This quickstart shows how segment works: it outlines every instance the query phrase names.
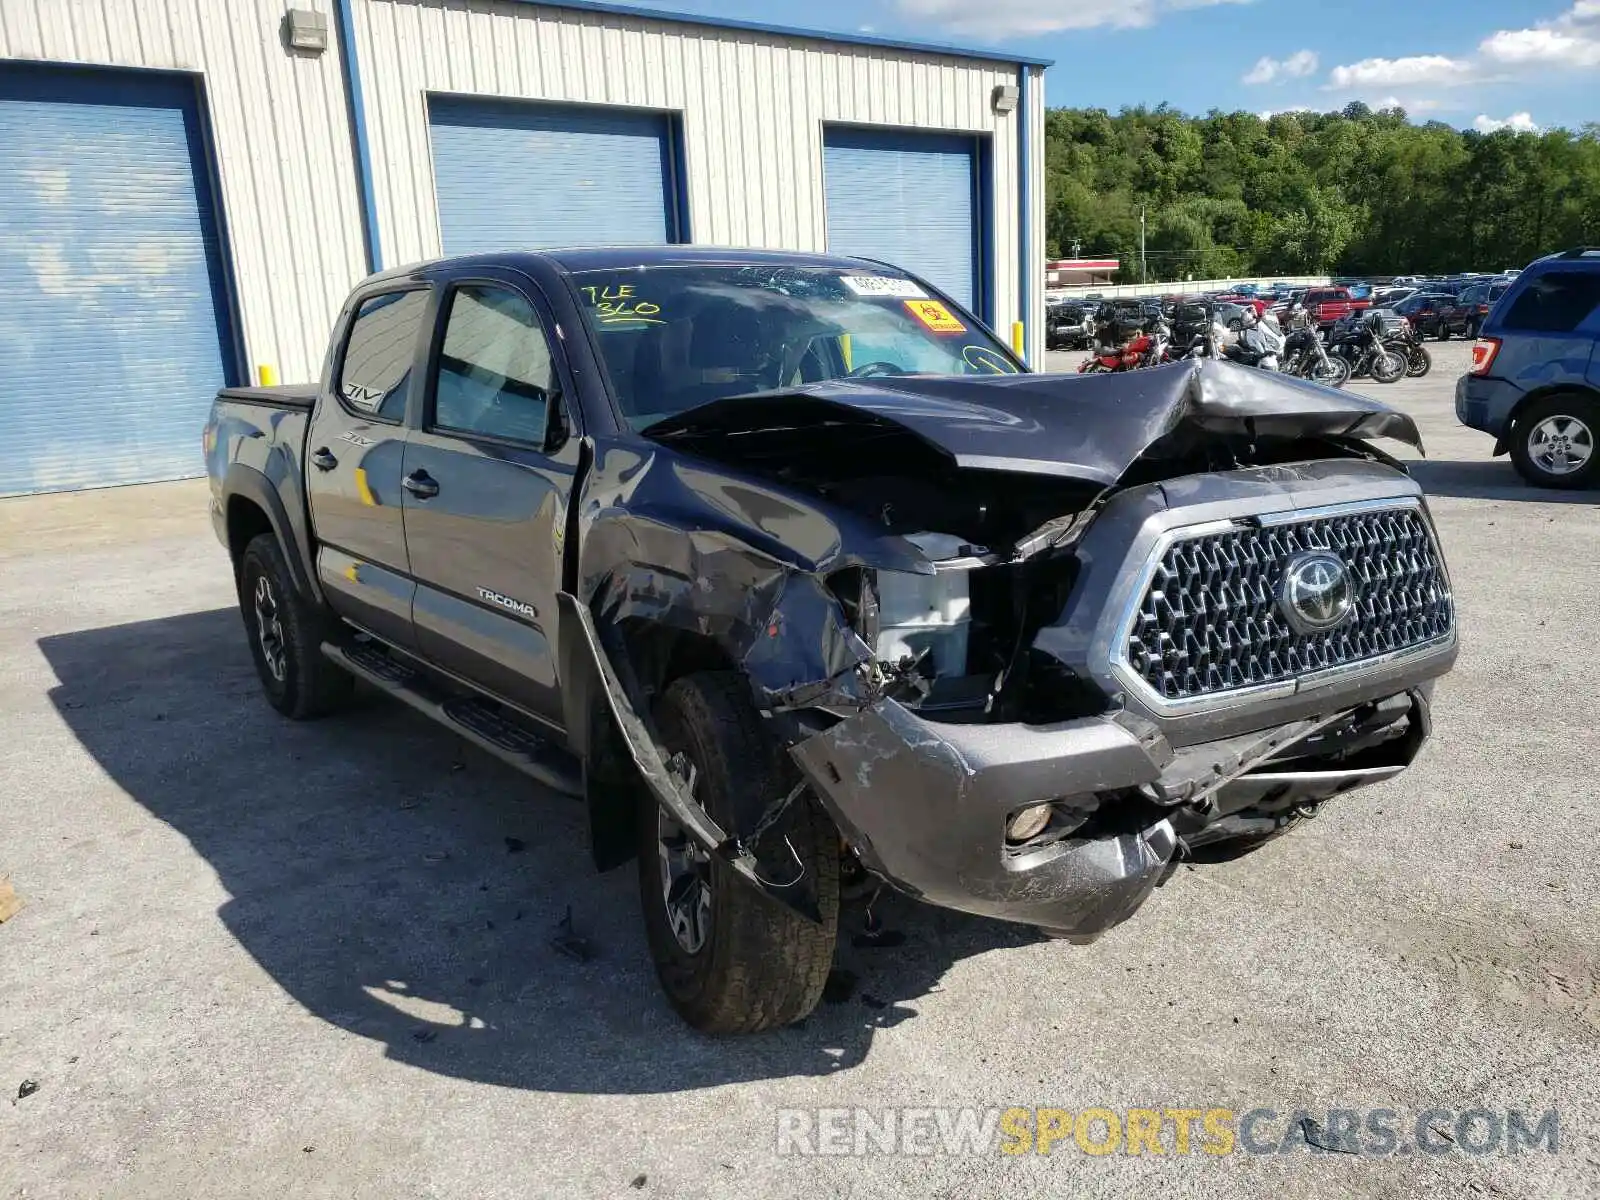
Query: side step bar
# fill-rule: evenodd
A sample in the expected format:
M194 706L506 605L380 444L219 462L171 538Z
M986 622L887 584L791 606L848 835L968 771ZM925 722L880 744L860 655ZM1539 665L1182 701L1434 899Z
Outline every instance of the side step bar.
M581 766L573 756L518 724L491 703L468 696L451 695L435 685L423 672L415 670L375 646L322 644L322 654L352 674L405 703L519 771L553 790L580 798L583 794Z

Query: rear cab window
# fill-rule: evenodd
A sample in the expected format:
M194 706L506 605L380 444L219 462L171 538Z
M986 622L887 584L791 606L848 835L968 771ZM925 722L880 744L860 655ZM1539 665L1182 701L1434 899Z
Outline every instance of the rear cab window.
M334 388L341 402L354 413L397 424L404 414L420 328L428 301L427 290L406 290L370 296L360 304L345 343Z
M1550 270L1533 277L1511 301L1500 323L1504 330L1552 333L1569 333L1575 331L1600 305L1600 270Z

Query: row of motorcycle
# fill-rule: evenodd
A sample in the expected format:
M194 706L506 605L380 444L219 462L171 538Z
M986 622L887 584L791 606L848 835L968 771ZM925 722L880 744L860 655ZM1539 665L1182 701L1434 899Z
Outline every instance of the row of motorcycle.
M1284 331L1270 312L1258 317L1252 309L1230 306L1226 315L1209 303L1181 303L1166 309L1151 303L1110 303L1095 313L1090 356L1078 369L1085 374L1122 372L1195 358L1221 358L1261 370L1278 371L1340 389L1352 378L1369 378L1384 385L1406 377L1422 377L1431 370L1431 356L1407 321L1383 310L1363 312L1336 324L1324 335L1303 313Z

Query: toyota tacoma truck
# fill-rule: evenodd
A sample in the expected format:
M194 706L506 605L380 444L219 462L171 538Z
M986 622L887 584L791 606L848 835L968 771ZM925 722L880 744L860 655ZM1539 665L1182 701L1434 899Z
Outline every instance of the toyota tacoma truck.
M1431 685L1454 661L1457 635L1449 578L1421 490L1374 439L1420 444L1412 419L1364 397L1206 359L1102 378L1031 374L979 319L922 279L875 260L676 247L508 253L446 260L368 278L346 302L317 385L223 390L204 432L215 530L231 556L247 638L268 702L290 719L330 713L364 680L585 806L596 867L636 862L648 941L666 996L694 1028L749 1032L797 1021L817 1003L833 957L841 894L887 885L926 902L1087 941L1129 917L1192 849L1225 840L1243 847L1282 832L1338 794L1403 772L1428 735Z

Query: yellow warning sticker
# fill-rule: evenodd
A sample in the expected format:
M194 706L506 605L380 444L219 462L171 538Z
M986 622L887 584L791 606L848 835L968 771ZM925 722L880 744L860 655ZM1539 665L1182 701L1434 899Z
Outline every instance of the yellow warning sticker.
M938 333L965 333L967 328L949 310L942 302L930 299L904 300L906 308L931 331Z

